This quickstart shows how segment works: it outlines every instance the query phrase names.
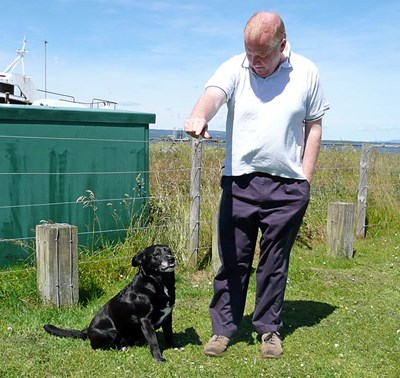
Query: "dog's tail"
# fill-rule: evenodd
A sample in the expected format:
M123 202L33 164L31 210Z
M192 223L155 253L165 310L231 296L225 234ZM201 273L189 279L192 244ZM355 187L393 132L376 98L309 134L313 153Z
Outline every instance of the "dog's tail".
M43 328L47 332L52 335L60 337L69 338L76 338L80 339L85 340L88 338L87 331L87 329L81 330L83 331L68 329L62 329L50 324L45 324Z

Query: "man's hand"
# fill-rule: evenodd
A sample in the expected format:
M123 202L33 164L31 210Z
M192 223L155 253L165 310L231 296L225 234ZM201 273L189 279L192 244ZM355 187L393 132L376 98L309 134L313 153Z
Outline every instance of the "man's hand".
M206 139L210 139L211 137L208 132L208 124L206 120L207 119L195 117L187 118L184 124L184 131L189 135L197 139L200 135L201 136Z
M209 140L211 137L208 132L208 122L212 119L219 109L226 101L226 95L224 91L217 87L208 87L199 99L194 107L190 117L184 122L184 131L189 135L195 138L199 138L199 136Z

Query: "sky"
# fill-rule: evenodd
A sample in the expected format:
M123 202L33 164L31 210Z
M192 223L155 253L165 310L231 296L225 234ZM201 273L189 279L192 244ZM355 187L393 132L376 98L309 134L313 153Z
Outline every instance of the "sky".
M0 42L0 72L15 58L25 36L27 53L24 59L25 74L31 77L37 88L72 95L79 101L91 101L92 97L116 101L118 110L156 114L156 123L149 127L160 129L181 129L198 98L204 90L204 84L220 64L232 56L243 52L243 27L253 12L264 10L278 12L284 20L289 41L293 51L307 57L317 65L323 87L331 108L323 118L323 140L376 142L400 140L400 120L395 110L400 108L400 1L312 0L293 1L217 0L46 0L3 0ZM222 108L209 125L210 130L224 130L226 110ZM14 72L23 72L19 66Z

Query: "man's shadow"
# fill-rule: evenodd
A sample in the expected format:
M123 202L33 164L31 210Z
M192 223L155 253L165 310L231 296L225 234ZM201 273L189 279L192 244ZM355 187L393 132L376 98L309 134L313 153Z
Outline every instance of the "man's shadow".
M323 302L296 300L289 300L284 302L283 309L283 314L284 323L283 328L279 331L283 339L284 338L295 332L297 328L311 327L319 323L322 319L326 318L334 312L337 307ZM233 339L233 342L238 342L243 341L249 344L255 344L252 335L254 328L252 324L252 314L245 316L244 317Z

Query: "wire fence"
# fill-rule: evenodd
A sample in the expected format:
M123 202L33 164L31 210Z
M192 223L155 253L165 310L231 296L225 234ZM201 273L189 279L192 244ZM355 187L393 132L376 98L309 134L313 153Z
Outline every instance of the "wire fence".
M140 140L129 141L112 138L100 142L136 143L149 143L150 159L150 170L114 171L54 172L0 172L0 176L60 176L88 175L97 176L130 175L137 177L141 175L148 175L150 185L149 194L140 198L151 205L154 217L162 213L162 217L155 222L148 222L144 225L130 224L125 227L91 230L78 230L78 237L89 234L105 234L149 231L159 233L172 228L181 233L189 233L190 216L189 212L191 171L190 144L173 141L162 141L158 143L154 141ZM325 226L329 202L336 201L356 203L359 183L361 145L348 143L324 143L322 148L312 188L311 202L300 233L300 239L307 244L313 240L322 240L325 236ZM400 145L380 145L373 145L368 167L367 232L376 232L394 227L399 215L400 191ZM211 247L213 215L219 205L219 183L224 154L224 142L205 145L201 171L201 214L197 224L205 235L200 236L198 248L201 253L206 253ZM27 213L34 207L44 207L65 205L74 206L83 206L74 197L64 201L53 201L23 204L10 202L0 204L0 209L21 209ZM33 246L35 242L35 234L30 237L18 236L9 238L3 234L0 242L8 242ZM125 201L127 196L116 196L92 199L93 206ZM181 208L186 208L180 213L179 220L171 214ZM81 142L83 139L66 138ZM83 138L92 142L97 139ZM61 140L65 138L51 138Z

